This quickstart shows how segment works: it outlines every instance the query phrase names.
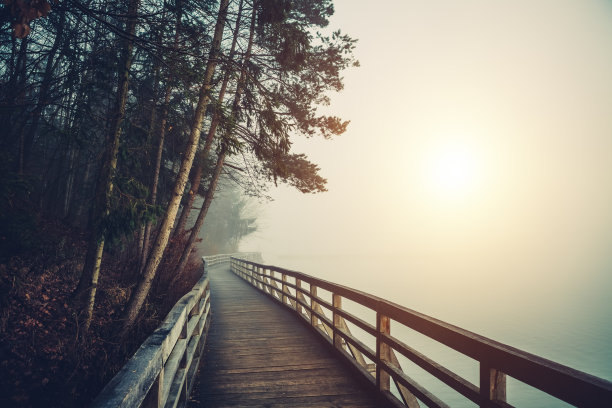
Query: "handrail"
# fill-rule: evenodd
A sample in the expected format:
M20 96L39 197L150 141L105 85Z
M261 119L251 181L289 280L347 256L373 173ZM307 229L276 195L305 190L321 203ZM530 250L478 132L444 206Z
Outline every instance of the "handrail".
M506 401L506 375L514 378L575 406L586 407L600 407L612 401L612 382L588 374L495 341L370 294L294 271L231 257L231 270L261 291L292 310L332 345L388 399L397 406L420 407L417 398L430 407L446 407L447 405L404 373L396 356L399 353L481 407L511 407ZM391 334L390 323L391 319L478 361L480 365L479 385L475 385L413 349ZM376 312L376 327L352 315L342 308L343 297ZM346 320L376 338L376 350L371 349L352 335ZM331 293L331 304L316 294L319 288ZM391 378L399 391L400 400L391 393ZM324 312L331 313L331 320Z
M202 277L194 286L191 291L182 297L174 306L158 329L148 337L132 357L104 388L92 403L91 408L146 407L175 407L180 403L185 404L194 382L210 324L210 289L209 280L204 272Z
M244 253L218 254L214 255L204 256L202 258L205 268L211 267L222 263L226 263L230 262L230 257L235 257L241 259L253 261L262 261L261 253L257 252L246 252Z
M261 261L261 253L243 253L221 254L202 257L203 265L203 276L194 286L191 291L182 297L174 306L158 329L148 337L132 357L104 388L91 404L91 408L145 407L174 408L181 402L185 403L191 391L205 343L211 319L210 288L207 272L210 267L223 263L229 263L231 257Z

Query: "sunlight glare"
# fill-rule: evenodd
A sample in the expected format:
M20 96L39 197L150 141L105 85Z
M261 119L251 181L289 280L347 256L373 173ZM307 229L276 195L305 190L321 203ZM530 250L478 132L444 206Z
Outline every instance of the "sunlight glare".
M428 188L438 196L449 199L455 199L467 196L472 193L478 183L480 176L480 168L478 158L474 150L463 144L452 143L448 143L437 147L431 151L426 161L425 177L424 181Z

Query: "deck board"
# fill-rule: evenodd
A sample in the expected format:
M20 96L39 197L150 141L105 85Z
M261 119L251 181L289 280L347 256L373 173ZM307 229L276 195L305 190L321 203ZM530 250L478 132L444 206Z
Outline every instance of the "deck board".
M230 272L228 265L212 268L209 274L211 285L212 320L206 346L206 351L195 388L189 406L207 408L234 407L353 407L358 408L379 407L386 406L355 372L342 362L339 357L324 340L320 338L293 314Z

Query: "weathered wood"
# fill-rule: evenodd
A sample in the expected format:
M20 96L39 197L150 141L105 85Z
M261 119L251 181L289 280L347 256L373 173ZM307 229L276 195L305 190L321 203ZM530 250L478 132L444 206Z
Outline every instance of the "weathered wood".
M207 324L200 324L202 318L210 320L209 291L209 281L207 277L203 276L188 294L182 297L172 309L158 329L145 341L134 355L111 381L106 386L93 402L91 407L138 407L142 406L159 408L165 405L167 401L175 399L172 388L181 372L186 370L194 360L195 353L185 353L189 349L188 344L193 344L192 349L197 348L197 342L191 342L196 335L198 340L205 339L199 327L206 328ZM186 397L186 391L181 390L184 400Z
M403 373L391 346L457 391L482 406L510 406L505 402L505 376L509 375L535 388L539 389L573 405L589 407L597 407L612 400L612 382L593 376L503 344L369 294L298 272L274 266L252 263L266 268L272 276L275 272L296 279L295 309L305 308L312 327L325 338L338 344L337 334L343 338L351 354L340 348L341 354L349 357L356 367L364 367L363 362L358 360L364 346L354 341L347 326L339 330L342 321L346 319L368 333L377 336L377 353L375 357L378 372L384 367L392 367L392 375L397 384L405 404L411 406L409 392L418 391L417 396L423 395L436 406L435 398L430 400L425 390L410 384L399 374ZM409 348L389 333L380 332L379 321L376 329L370 324L352 315L317 296L317 287L330 292L334 296L346 298L370 309L379 315L394 320L482 363L479 388L447 369ZM323 308L334 311L331 322L324 314ZM304 281L310 285L310 292L303 291L301 285ZM300 297L301 292L310 297L310 308L304 297ZM388 380L377 375L377 379L384 386ZM380 352L388 358L380 361ZM235 266L240 269L242 262L237 261ZM382 387L383 394L391 395ZM381 338L386 341L379 346ZM337 316L343 318L339 322Z
M332 297L332 301L333 307L332 311L333 315L333 338L334 346L339 349L342 349L343 345L343 340L338 331L341 330L341 324L342 318L337 312L337 310L342 308L342 299L339 295L333 294Z
M300 297L303 296L301 292L301 281L300 279L296 279L296 296L295 309L298 314L298 315L302 316L303 312L303 307L300 303L299 301L303 298Z
M310 306L311 320L311 324L313 327L317 327L318 321L315 312L317 305L316 301L317 297L317 287L311 283L310 288Z
M369 334L373 336L377 336L376 327L361 319L343 310L340 309L336 312L345 319L352 323Z
M476 403L480 402L479 388L475 385L437 363L411 347L396 339L389 336L383 336L383 340L390 345L392 349L400 353L431 374L440 379L447 384L472 401ZM392 361L395 365L399 366L399 364ZM395 354L396 353L392 353L392 360Z
M377 314L377 331L379 334L376 344L376 361L377 365L376 376L376 380L377 388L381 391L390 390L390 377L388 372L383 367L382 362L390 362L390 347L385 342L380 339L380 334L390 334L390 321L389 317L381 314Z
M285 304L287 303L287 295L288 291L287 282L287 275L283 274L282 275L282 303Z
M384 372L390 373L396 383L400 384L406 388L424 402L429 407L444 408L448 408L450 407L412 379L397 367L384 361L379 362L382 366Z
M368 366L364 358L364 355L368 357L370 360L375 361L376 359L376 352L372 350L366 345L358 339L353 336L347 328L345 322L340 328L339 335L344 338L353 357L359 365L365 368Z
M342 316L345 315L355 322L366 331L376 335L376 328L356 317L342 310L342 306L341 297L332 293L332 305L316 296L318 304L315 305L315 315L320 316L322 327L326 337L333 338L333 343L335 347L345 354L342 346L346 345L351 353L351 355L346 355L349 362L355 362L355 367L365 375L369 377L370 373L367 369L367 364L363 356L362 352L369 356L373 361L377 358L370 349L350 334L350 330L347 325ZM282 279L272 278L278 282L282 282L282 291L283 293L282 304L290 304L293 309L297 311L299 303L299 297L301 294L301 280L296 277L296 284L292 285L287 282L287 275L281 272ZM401 384L397 384L401 396L405 406L412 408L418 408L419 406L417 399L406 387ZM332 321L328 321L323 312L320 304L332 309ZM400 368L400 363L391 349L390 354L391 361ZM292 297L288 289L289 285L296 289L296 297ZM333 320L333 326L329 326L327 323L332 323ZM376 366L374 363L373 369L374 371Z
M210 407L232 406L239 407L259 406L308 407L335 407L340 406L363 407L384 407L375 395L369 392L362 379L346 366L338 363L335 353L303 323L295 319L295 306L285 302L286 308L280 307L282 297L263 296L228 271L218 267L209 274L213 295L211 299L214 316L209 332L200 376L194 389L193 401L201 401L201 406ZM198 406L197 402L192 402L191 406Z
M420 408L419 402L414 394L407 388L403 384L396 382L397 387L403 402L408 408ZM401 365L393 349L391 349L389 354L390 358L390 363L396 367L401 372L403 372Z
M506 402L506 376L500 371L491 367L484 362L481 362L480 367L480 406L489 406L491 401L500 402Z

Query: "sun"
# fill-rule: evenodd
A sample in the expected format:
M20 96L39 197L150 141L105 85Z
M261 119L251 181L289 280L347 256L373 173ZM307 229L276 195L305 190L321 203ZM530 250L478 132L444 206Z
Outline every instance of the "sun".
M476 188L481 177L480 161L476 150L467 144L455 143L446 143L435 147L426 155L426 159L424 163L424 182L429 189L438 196L449 199L461 198L470 195Z

